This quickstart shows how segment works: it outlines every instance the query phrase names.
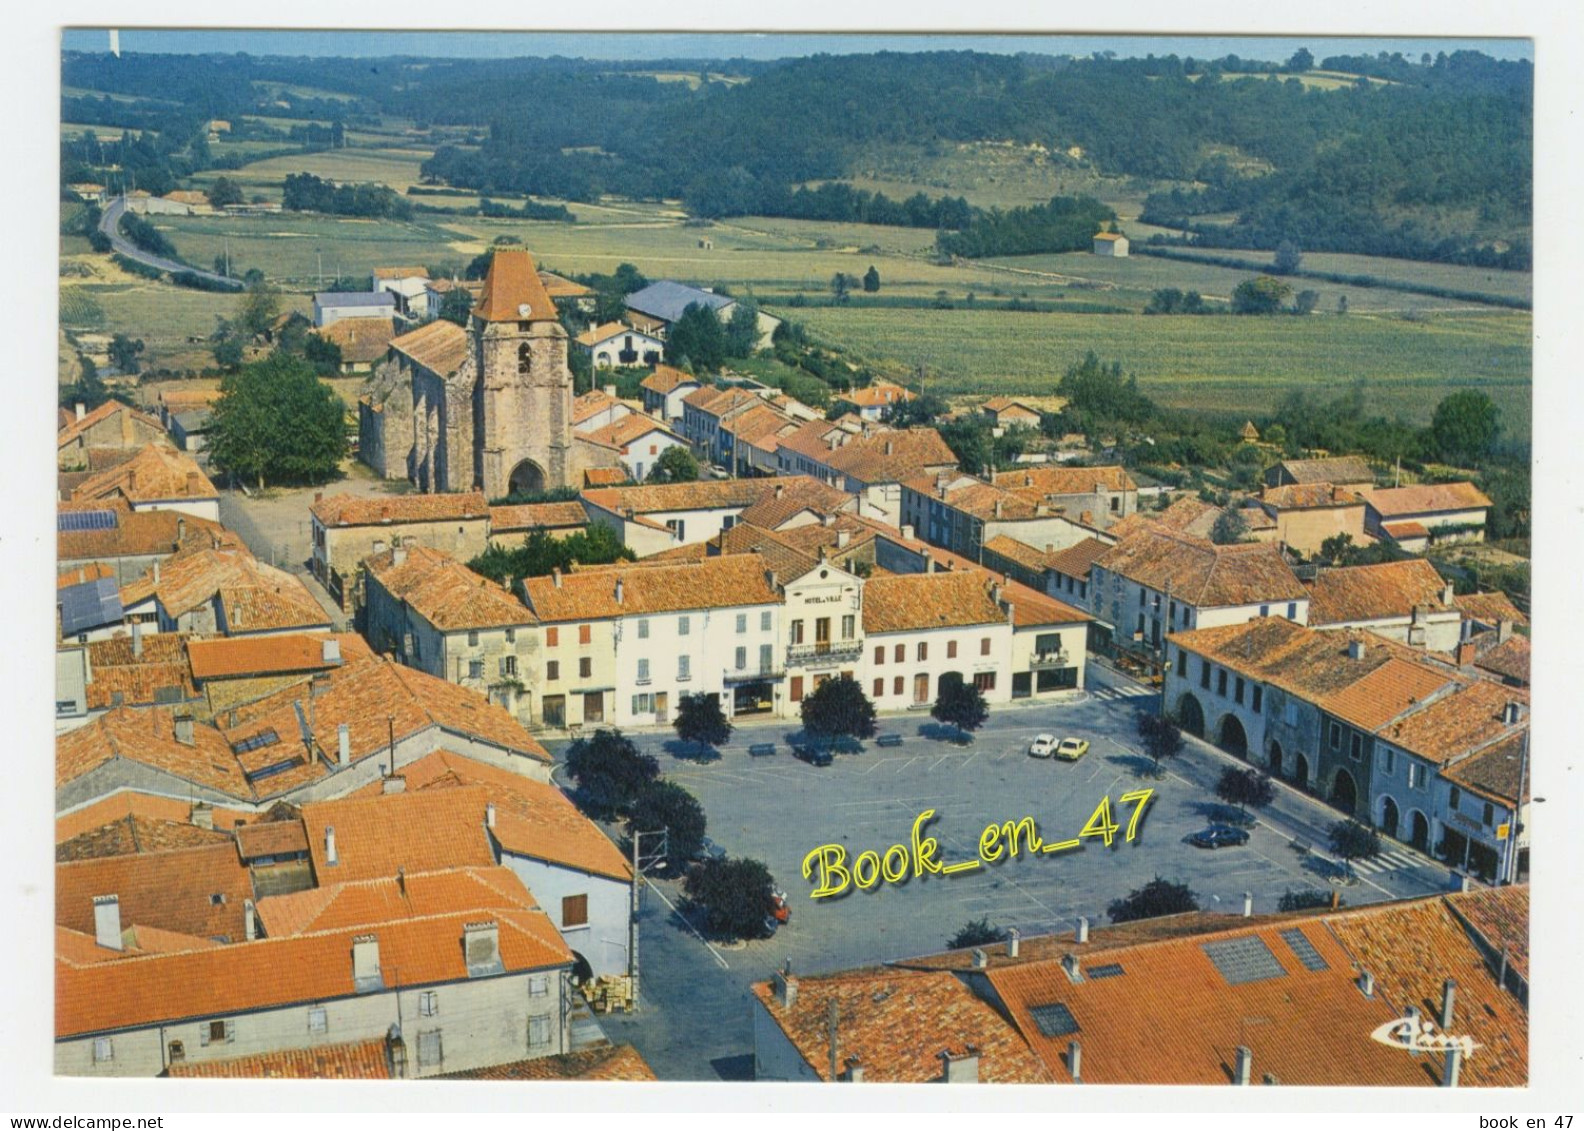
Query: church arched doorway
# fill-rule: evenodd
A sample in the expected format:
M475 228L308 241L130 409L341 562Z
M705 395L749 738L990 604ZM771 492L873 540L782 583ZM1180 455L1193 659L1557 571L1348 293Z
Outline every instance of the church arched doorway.
M1351 774L1345 768L1337 771L1332 787L1331 801L1334 806L1351 816L1354 815L1357 802L1357 791L1356 784Z
M511 473L508 484L510 494L515 495L533 494L545 491L546 479L543 469L532 460L524 460L515 467Z

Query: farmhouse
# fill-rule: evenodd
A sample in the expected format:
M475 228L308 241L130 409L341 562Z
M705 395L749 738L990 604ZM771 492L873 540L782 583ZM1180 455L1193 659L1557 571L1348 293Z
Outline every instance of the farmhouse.
M643 332L623 322L617 321L592 328L578 335L574 340L579 349L589 356L595 369L658 364L664 355L664 342L659 338Z
M625 300L628 312L628 321L634 328L663 340L672 324L680 319L690 305L700 305L712 311L723 324L729 321L737 305L734 299L707 289L701 289L671 280L660 280L628 295ZM780 320L760 310L757 316L759 335L755 348L767 348Z
M1347 534L1357 546L1367 541L1364 530L1365 498L1348 489L1322 482L1267 487L1244 508L1250 536L1259 541L1279 542L1306 556L1315 555L1327 539Z
M1407 551L1419 551L1435 544L1464 541L1482 541L1491 500L1471 483L1449 483L1374 490L1366 498L1366 527L1373 535L1390 539Z
M1127 257L1129 253L1129 241L1123 234L1111 232L1102 232L1095 235L1093 242L1093 253L1097 255L1115 257Z
M1367 462L1360 457L1335 457L1327 458L1281 461L1265 471L1264 483L1270 487L1327 483L1339 488L1351 488L1360 493L1368 493L1375 485L1375 476Z
M331 326L343 319L369 318L392 319L398 312L396 296L386 291L372 292L315 292L312 305L314 326L320 328Z

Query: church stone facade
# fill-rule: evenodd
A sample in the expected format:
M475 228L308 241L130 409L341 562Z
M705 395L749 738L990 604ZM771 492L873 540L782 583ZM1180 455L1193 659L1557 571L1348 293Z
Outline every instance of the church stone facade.
M405 478L424 491L482 490L488 499L581 484L585 468L618 466L619 452L575 435L572 428L573 379L567 361L568 339L529 253L519 249L497 250L466 330L442 319L394 339L387 360L371 375L359 403L360 459L385 478Z

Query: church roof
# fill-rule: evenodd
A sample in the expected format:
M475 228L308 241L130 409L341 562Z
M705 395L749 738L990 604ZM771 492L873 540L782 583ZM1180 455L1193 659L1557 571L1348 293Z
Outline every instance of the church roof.
M524 249L501 248L494 253L479 300L473 311L475 316L485 321L541 321L558 319L557 311L540 278L531 255Z

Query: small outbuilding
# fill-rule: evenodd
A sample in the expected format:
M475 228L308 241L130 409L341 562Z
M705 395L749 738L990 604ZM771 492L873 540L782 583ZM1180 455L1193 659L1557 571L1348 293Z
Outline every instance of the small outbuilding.
M1097 255L1116 257L1127 257L1129 253L1129 241L1124 235L1114 232L1100 232L1094 237L1093 246L1093 253Z

